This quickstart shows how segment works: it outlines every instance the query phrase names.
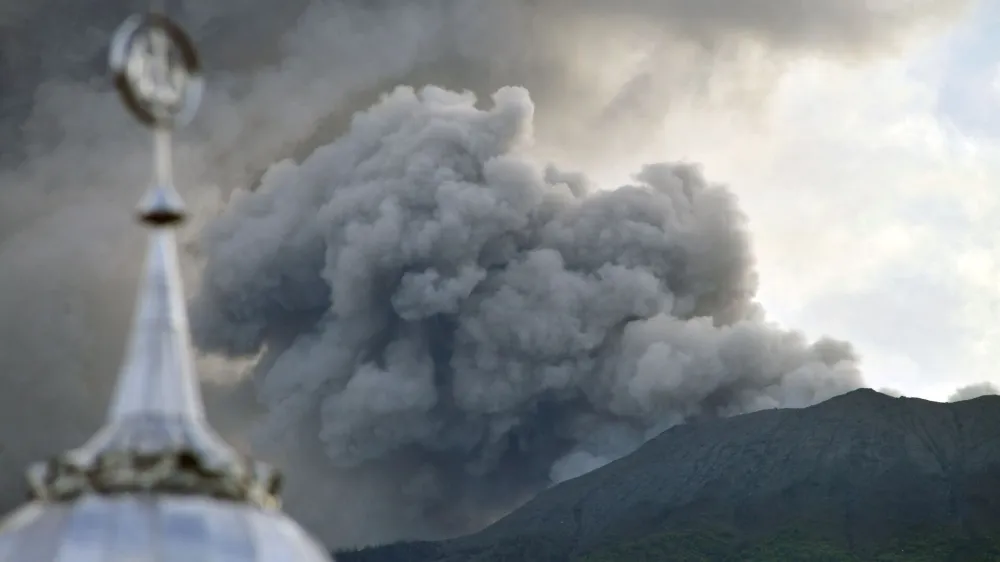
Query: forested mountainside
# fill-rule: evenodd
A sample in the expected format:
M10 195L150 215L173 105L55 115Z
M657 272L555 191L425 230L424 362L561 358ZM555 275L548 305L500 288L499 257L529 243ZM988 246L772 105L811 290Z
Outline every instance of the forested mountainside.
M1000 397L990 396L948 404L887 396L868 389L855 391L809 408L765 411L726 419L687 424L670 429L633 454L596 471L554 487L479 534L439 543L405 543L339 554L340 562L484 562L515 561L632 562L757 560L860 561L1000 561Z

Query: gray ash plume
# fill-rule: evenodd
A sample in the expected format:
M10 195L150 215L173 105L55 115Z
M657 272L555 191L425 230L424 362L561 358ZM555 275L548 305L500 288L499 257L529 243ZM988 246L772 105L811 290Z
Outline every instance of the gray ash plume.
M477 514L511 507L511 502L616 458L668 426L701 416L730 415L765 408L807 406L862 384L850 345L830 340L808 343L799 335L769 326L752 300L757 283L744 218L729 190L707 182L696 165L666 163L644 167L632 184L609 191L595 190L582 176L538 167L529 157L534 107L525 89L498 90L489 109L477 109L474 96L442 90L401 88L355 118L347 134L298 163L281 162L266 173L257 192L242 194L204 232L201 248L207 262L191 312L196 343L204 350L239 357L261 357L251 381L266 412L255 436L255 447L286 452L290 443L326 453L320 461L332 470L372 470L386 474L382 484L422 518L475 527Z

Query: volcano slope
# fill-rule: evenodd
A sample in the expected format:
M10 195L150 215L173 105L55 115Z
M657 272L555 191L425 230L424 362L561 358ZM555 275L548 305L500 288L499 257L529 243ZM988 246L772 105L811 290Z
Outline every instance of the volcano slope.
M668 430L631 455L581 477L550 488L518 510L476 535L435 543L404 543L339 554L340 562L572 561L577 562L660 561L971 561L1000 559L1000 396L989 396L948 404L908 398L894 398L864 388L807 408L762 411L732 418L685 424Z

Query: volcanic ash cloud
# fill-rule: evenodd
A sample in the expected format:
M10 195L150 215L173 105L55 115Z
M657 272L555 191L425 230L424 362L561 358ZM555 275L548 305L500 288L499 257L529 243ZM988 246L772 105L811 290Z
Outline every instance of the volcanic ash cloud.
M493 95L491 108L479 109L474 96L431 87L418 91L401 87L352 120L348 133L297 164L287 160L271 166L258 190L240 194L205 231L200 246L207 263L191 311L195 341L203 350L233 357L258 357L250 382L266 412L256 429L255 447L314 459L307 472L318 480L297 484L318 490L348 473L375 475L384 500L445 533L471 529L550 483L581 474L628 452L666 427L697 417L735 414L770 407L804 407L861 385L856 358L848 344L824 339L815 343L766 323L753 298L757 282L744 218L727 188L707 182L697 166L665 162L644 167L631 184L612 190L595 190L583 176L540 167L530 157L534 105L524 88L503 88Z

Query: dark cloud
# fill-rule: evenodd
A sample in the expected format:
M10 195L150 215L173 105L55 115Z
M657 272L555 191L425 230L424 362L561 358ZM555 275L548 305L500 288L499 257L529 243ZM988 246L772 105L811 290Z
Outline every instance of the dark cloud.
M948 397L948 402L956 402L968 400L983 396L1000 394L1000 391L995 384L988 382L972 384L960 388Z

